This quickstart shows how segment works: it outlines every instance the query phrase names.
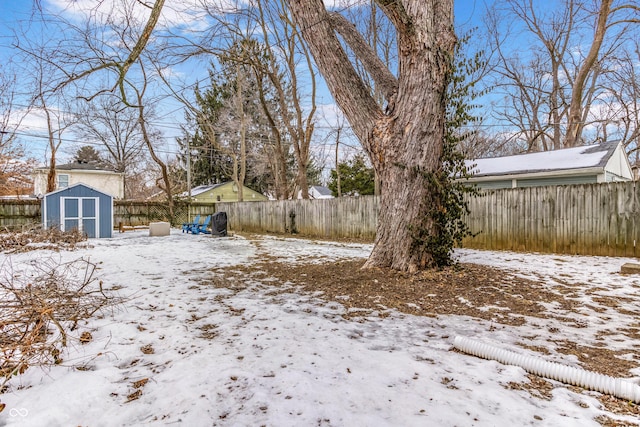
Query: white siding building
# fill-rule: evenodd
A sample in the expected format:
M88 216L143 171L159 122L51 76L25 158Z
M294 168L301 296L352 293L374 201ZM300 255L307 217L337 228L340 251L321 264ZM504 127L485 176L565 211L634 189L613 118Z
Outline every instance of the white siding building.
M468 181L477 184L480 189L493 189L558 185L600 183L633 180L633 173L623 146L618 141L600 144L576 147L552 151L529 153L519 155L471 160L467 164L475 174Z
M124 199L124 174L104 169L91 164L77 162L61 165L56 167L56 187L54 191L63 189L78 184L84 184L92 188L105 193L117 199ZM39 197L44 196L47 192L47 178L49 171L48 167L36 168L33 173L34 183L34 194Z

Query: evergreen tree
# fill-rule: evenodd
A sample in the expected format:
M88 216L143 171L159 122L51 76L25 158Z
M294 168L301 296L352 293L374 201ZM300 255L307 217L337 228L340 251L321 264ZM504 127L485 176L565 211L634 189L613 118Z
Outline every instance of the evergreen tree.
M375 190L375 176L373 168L367 166L364 156L360 154L346 162L342 162L338 164L338 170L340 174L341 195L373 195ZM338 196L337 179L338 175L335 168L331 172L330 180L328 187L332 192L334 196Z
M195 95L198 111L187 115L190 130L184 130L184 137L177 139L182 151L181 161L186 162L190 157L192 186L225 182L234 179L234 175L241 168L240 161L246 156L244 184L259 192L266 192L270 185L269 170L265 165L260 152L260 148L268 132L265 128L260 104L256 98L256 81L251 76L249 72L235 63L216 68L213 64L209 72L210 84L205 90L196 86ZM240 131L242 120L244 127L246 146L242 147ZM237 115L240 109L244 117ZM238 102L243 103L238 109ZM185 155L189 149L189 156Z
M108 162L102 158L101 154L92 146L87 145L82 147L78 149L74 157L74 159L77 163L94 165L94 166L103 168L108 166Z

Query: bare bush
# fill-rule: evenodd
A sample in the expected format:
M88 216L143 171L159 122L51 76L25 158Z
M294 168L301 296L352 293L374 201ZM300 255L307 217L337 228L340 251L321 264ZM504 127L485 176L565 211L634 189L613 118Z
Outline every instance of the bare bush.
M44 229L38 225L32 228L21 232L8 232L0 233L0 251L9 253L22 252L39 249L49 249L58 250L63 249L70 250L74 250L79 243L87 240L86 235L82 233L77 229L63 232L56 228Z
M102 310L122 302L122 298L111 295L103 289L102 282L94 277L96 265L82 258L65 263L50 258L32 263L29 273L16 272L8 261L0 270L0 391L13 376L24 373L27 368L34 366L48 366L62 363L62 352L72 338L70 332L76 330L79 322L92 316ZM84 342L81 335L77 339L80 343Z

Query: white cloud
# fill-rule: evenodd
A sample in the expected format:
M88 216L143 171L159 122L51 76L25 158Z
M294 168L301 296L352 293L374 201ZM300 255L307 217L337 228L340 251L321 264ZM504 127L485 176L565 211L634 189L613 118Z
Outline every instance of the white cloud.
M85 22L89 19L104 24L111 22L122 22L126 16L132 16L140 23L146 23L152 8L141 5L137 0L106 0L98 2L94 0L48 0L48 4L54 12L74 22ZM164 28L184 27L191 28L201 28L207 23L206 13L201 0L168 0L163 7L159 25ZM228 7L228 1L205 1L210 7L217 6ZM149 1L149 5L154 4Z
M22 109L12 112L10 120L11 127L19 127L19 132L32 133L44 133L47 129L47 125L45 113L42 109L34 109L30 111Z

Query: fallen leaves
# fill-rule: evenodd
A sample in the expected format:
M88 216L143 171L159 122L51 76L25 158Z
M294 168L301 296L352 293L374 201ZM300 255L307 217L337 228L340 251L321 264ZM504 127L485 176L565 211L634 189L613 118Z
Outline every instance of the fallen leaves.
M143 378L141 379L133 382L132 387L136 390L127 396L127 399L125 403L128 403L134 400L135 400L139 399L142 394L142 388L148 383L149 379L150 378Z
M152 345L150 344L148 344L140 347L140 349L142 353L147 355L155 353L155 351Z
M80 343L85 344L91 342L93 338L91 333L87 331L86 331L81 334L79 339Z

